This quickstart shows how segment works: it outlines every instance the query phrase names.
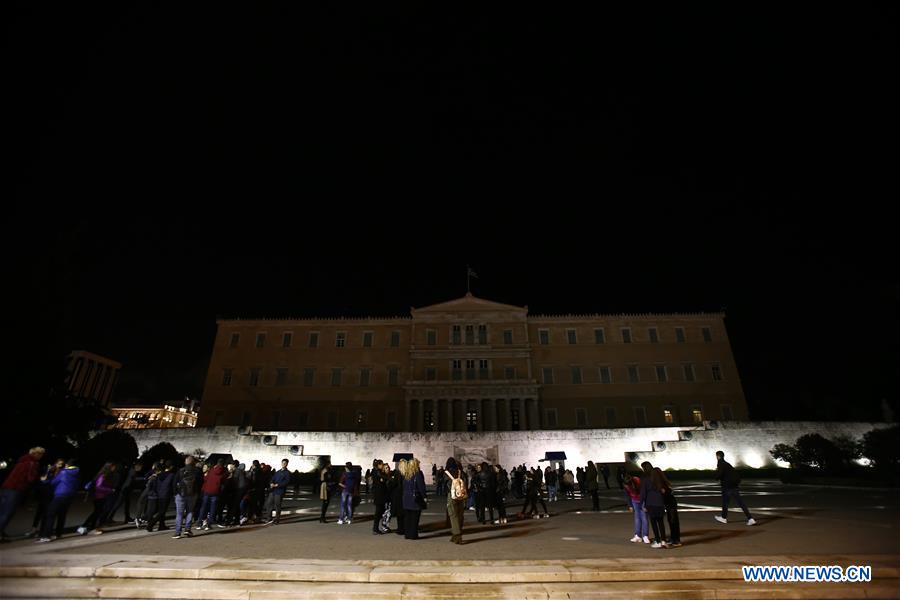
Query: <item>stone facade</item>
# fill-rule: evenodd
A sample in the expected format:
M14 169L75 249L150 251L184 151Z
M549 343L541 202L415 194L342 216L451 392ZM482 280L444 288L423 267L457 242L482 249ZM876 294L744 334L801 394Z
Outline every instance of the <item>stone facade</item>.
M322 431L463 432L685 426L709 420L747 420L747 408L721 313L677 314L531 316L527 308L501 304L470 296L411 311L410 316L384 319L348 319L220 320L204 391L199 426L238 425L260 428Z
M178 407L170 405L164 405L160 407L137 406L129 407L122 406L109 408L110 415L116 420L107 427L110 429L134 429L157 428L171 428L196 427L198 413L186 406Z
M65 381L68 395L80 400L93 402L104 407L108 407L113 396L122 364L116 361L87 351L72 351L67 358Z
M561 431L475 432L425 432L415 433L251 431L236 427L141 430L131 431L141 451L163 441L171 442L180 452L190 453L199 448L208 453L229 453L245 464L255 459L275 465L283 458L291 459L290 469L311 470L320 456L328 456L335 465L348 461L368 466L375 457L390 461L395 453L413 453L424 465L443 464L450 455L466 463L487 460L508 466L524 463L535 466L546 452L565 451L571 469L590 460L602 463L640 462L647 460L664 469L715 469L715 451L722 450L734 466L776 466L768 451L777 443L794 443L799 435L816 432L830 439L842 434L858 440L867 432L884 424L861 423L789 422L708 422L705 427L662 427Z

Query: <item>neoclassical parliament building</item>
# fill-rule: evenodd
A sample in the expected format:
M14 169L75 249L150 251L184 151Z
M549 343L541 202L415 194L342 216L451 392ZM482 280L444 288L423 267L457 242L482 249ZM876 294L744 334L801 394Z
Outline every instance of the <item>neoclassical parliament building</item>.
M204 391L198 426L237 425L262 430L332 431L492 431L630 427L702 424L703 420L748 420L747 407L721 313L529 316L528 308L496 303L468 294L463 298L412 310L410 316L392 318L220 319Z

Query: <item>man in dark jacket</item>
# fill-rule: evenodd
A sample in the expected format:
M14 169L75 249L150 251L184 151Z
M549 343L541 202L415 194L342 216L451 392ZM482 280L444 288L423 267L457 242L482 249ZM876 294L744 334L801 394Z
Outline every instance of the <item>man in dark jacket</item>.
M288 469L289 460L284 458L281 462L281 468L272 475L270 486L270 491L264 509L264 515L267 519L266 525L279 523L283 498L286 490L291 480L291 473ZM273 519L271 514L274 509L275 515Z
M385 512L386 504L389 500L388 483L382 466L382 462L379 459L373 467L371 474L372 480L372 484L373 500L375 508L375 513L373 521L373 535L381 534L380 524Z
M585 474L585 483L592 499L592 511L600 511L599 503L598 488L599 489L598 472L593 462L588 460L588 465Z
M35 447L30 449L28 453L19 458L15 466L6 479L0 489L0 537L6 540L5 528L11 520L29 488L39 479L39 464L46 451L41 447Z
M174 492L175 477L174 466L171 460L166 460L164 471L160 473L150 485L151 488L148 494L148 511L151 516L147 526L147 531L151 532L158 522L159 524L158 530L163 531L169 529L165 524L165 515Z
M203 482L202 471L195 464L195 459L192 455L185 458L185 466L176 473L175 486L176 519L174 539L192 536L191 527L193 519L193 510Z
M146 475L144 471L142 463L136 462L129 470L117 497L115 504L108 517L109 521L114 521L116 513L120 507L124 506L125 518L125 522L128 523L132 521L130 508L132 495L137 490L143 491L146 483Z
M600 473L603 478L605 483L606 489L610 489L609 481L610 471L610 467L606 464L602 464L600 467Z
M716 451L717 460L716 479L720 480L722 488L722 515L713 517L721 523L727 523L727 519L728 509L731 499L734 498L737 504L743 511L747 519L747 525L750 526L757 524L741 497L739 489L740 480L738 475L731 464L724 460L724 451Z
M494 509L497 483L495 471L487 462L482 462L477 476L478 482L478 494L476 514L480 523L484 524L486 521L486 508L489 514L489 520L486 522L494 522Z

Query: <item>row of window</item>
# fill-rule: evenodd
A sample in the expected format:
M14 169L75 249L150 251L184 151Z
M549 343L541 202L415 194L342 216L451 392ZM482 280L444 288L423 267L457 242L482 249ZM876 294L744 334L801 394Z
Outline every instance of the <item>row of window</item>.
M628 344L636 342L632 327L621 327L619 331L619 341ZM661 340L658 327L648 327L646 340L650 343L659 344ZM594 344L600 345L607 343L606 328L594 328ZM551 345L551 333L549 329L539 329L539 344L546 345ZM674 327L674 342L679 343L686 343L685 327ZM576 329L566 329L566 343L570 345L578 344L578 333ZM702 338L705 343L713 342L711 328L702 326L701 331Z
M652 365L655 378L652 380L641 377L641 370L637 364L626 365L627 383L655 382L660 383L667 383L671 380L669 376L669 367L665 365ZM694 364L680 364L681 381L688 382L696 382L697 380ZM597 376L597 383L606 384L614 383L611 367L598 367ZM570 366L569 370L570 378L568 383L575 384L584 384L583 370L581 366ZM724 381L721 366L717 363L712 363L708 365L710 381L719 382ZM553 367L542 367L542 384L557 384L555 376L557 369Z
M471 380L492 380L490 361L483 359L452 359L451 364L451 381ZM670 381L668 365L653 365L655 380L641 379L641 371L638 365L626 365L627 383L636 383L647 382L666 383ZM605 384L614 384L613 372L609 366L597 367L596 383ZM542 383L546 385L557 384L556 372L560 369L548 366L541 369ZM682 382L697 382L694 364L682 364L680 369ZM363 388L373 384L373 368L360 368L359 372L358 385ZM570 378L568 382L576 385L584 383L583 367L579 366L570 366L569 371ZM304 368L303 373L303 386L313 387L317 381L317 368ZM289 370L285 368L276 368L274 386L279 387L288 385ZM331 368L331 385L337 387L344 385L344 367ZM263 368L250 368L248 382L249 387L259 387L262 376ZM723 382L722 368L718 363L708 364L710 380L714 382ZM388 367L387 372L388 386L399 386L399 367ZM234 375L234 369L223 369L222 386L232 386ZM516 380L518 374L515 366L505 366L502 377L506 380ZM425 381L438 381L438 371L436 367L425 367Z
M681 425L679 411L673 406L662 407L662 421L668 425ZM638 426L646 426L648 421L646 408L641 406L632 407L633 425ZM613 427L626 424L619 423L617 411L614 407L606 407L601 414L605 417L605 426ZM703 410L700 405L689 406L689 422L697 425L701 424L705 418ZM591 427L588 417L588 410L584 408L575 408L576 427ZM558 427L557 408L545 409L546 418L545 423L545 428L552 429ZM731 405L721 404L720 408L721 420L733 420L733 411Z
M362 368L359 372L358 384L362 387L368 387L374 383L373 368ZM248 374L248 387L260 387L263 373L263 368L250 368ZM316 368L304 368L303 373L303 386L308 387L315 386L318 381ZM289 370L285 368L276 368L274 386L279 387L288 385L288 378ZM344 368L331 368L331 386L338 387L344 385ZM392 386L399 386L399 367L388 367L387 372L387 385ZM223 369L222 386L231 386L234 381L234 369Z
M300 430L305 430L310 426L309 411L299 411L296 419L290 421L283 419L281 411L276 410L271 412L271 416L266 423L254 423L253 413L244 410L241 421L243 426L254 425L270 426L274 431L284 427L296 427ZM359 410L354 413L354 423L358 429L365 429L368 425L368 411ZM327 430L337 430L339 422L337 410L331 410L326 413ZM396 431L398 427L397 413L389 411L383 424L386 426L386 431ZM225 411L215 411L215 425L221 425L225 423Z
M451 331L451 344L456 345L462 344L464 331L465 335L465 343L470 345L475 343L476 333L474 326L466 325L463 331L462 326L454 325ZM632 327L624 327L619 330L621 343L633 343L634 339ZM594 344L604 344L607 342L605 328L594 328ZM661 343L658 327L649 327L647 331L647 340L651 343ZM366 331L362 335L362 347L369 348L374 347L374 332ZM543 345L551 345L551 333L549 329L539 329L539 343ZM319 348L320 332L309 332L307 348ZM347 345L347 332L340 331L335 334L335 347L341 348ZM401 331L395 330L390 333L389 346L394 348L400 347ZM487 345L487 326L479 325L477 331L478 344ZM578 344L577 329L566 329L566 343L572 345ZM293 344L293 332L283 332L281 343L281 348L290 348ZM674 330L674 342L679 343L686 343L685 329L677 326ZM426 345L437 345L437 331L429 328L426 332ZM262 349L266 346L267 332L258 332L256 336L255 346ZM513 345L513 329L503 330L503 344ZM705 343L713 342L710 327L702 327L700 332ZM241 333L231 333L230 348L237 348L240 342Z
M439 427L433 410L425 409L422 413L422 430L427 431L435 431ZM604 426L613 427L627 424L620 423L616 408L607 406L601 413L605 419ZM632 425L645 427L648 423L646 407L637 406L632 408ZM465 426L468 431L477 431L479 412L477 408L468 408L465 414ZM559 425L557 408L545 409L545 429L556 429ZM576 427L585 428L591 426L587 408L575 408ZM665 424L678 425L677 410L673 405L662 409L662 419ZM353 414L353 421L357 429L368 428L369 420L367 411L358 410ZM701 405L690 406L689 421L695 424L701 424L705 417ZM520 429L520 410L512 408L509 415L509 428L514 431ZM275 430L283 425L291 427L292 423L282 423L281 411L272 411L269 425ZM338 429L338 411L332 410L326 414L327 429ZM395 431L397 427L397 414L390 410L386 415L385 425L388 431ZM301 411L296 422L298 429L304 429L309 426L309 411ZM733 420L733 413L731 405L724 404L720 406L721 420ZM252 413L245 411L241 420L244 426L252 424ZM224 411L217 411L215 415L216 424L224 423Z

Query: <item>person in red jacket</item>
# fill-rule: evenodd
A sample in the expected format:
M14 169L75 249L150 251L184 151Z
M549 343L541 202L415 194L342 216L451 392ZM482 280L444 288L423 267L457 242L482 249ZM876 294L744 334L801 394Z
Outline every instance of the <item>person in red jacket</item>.
M210 525L216 520L218 500L223 487L226 476L225 462L224 458L220 458L215 466L206 473L201 490L203 495L199 519L203 521L202 526L202 530L208 530Z
M4 541L6 538L5 529L12 518L29 488L39 479L39 463L45 453L45 449L41 447L34 447L26 454L21 457L0 488L0 536Z

